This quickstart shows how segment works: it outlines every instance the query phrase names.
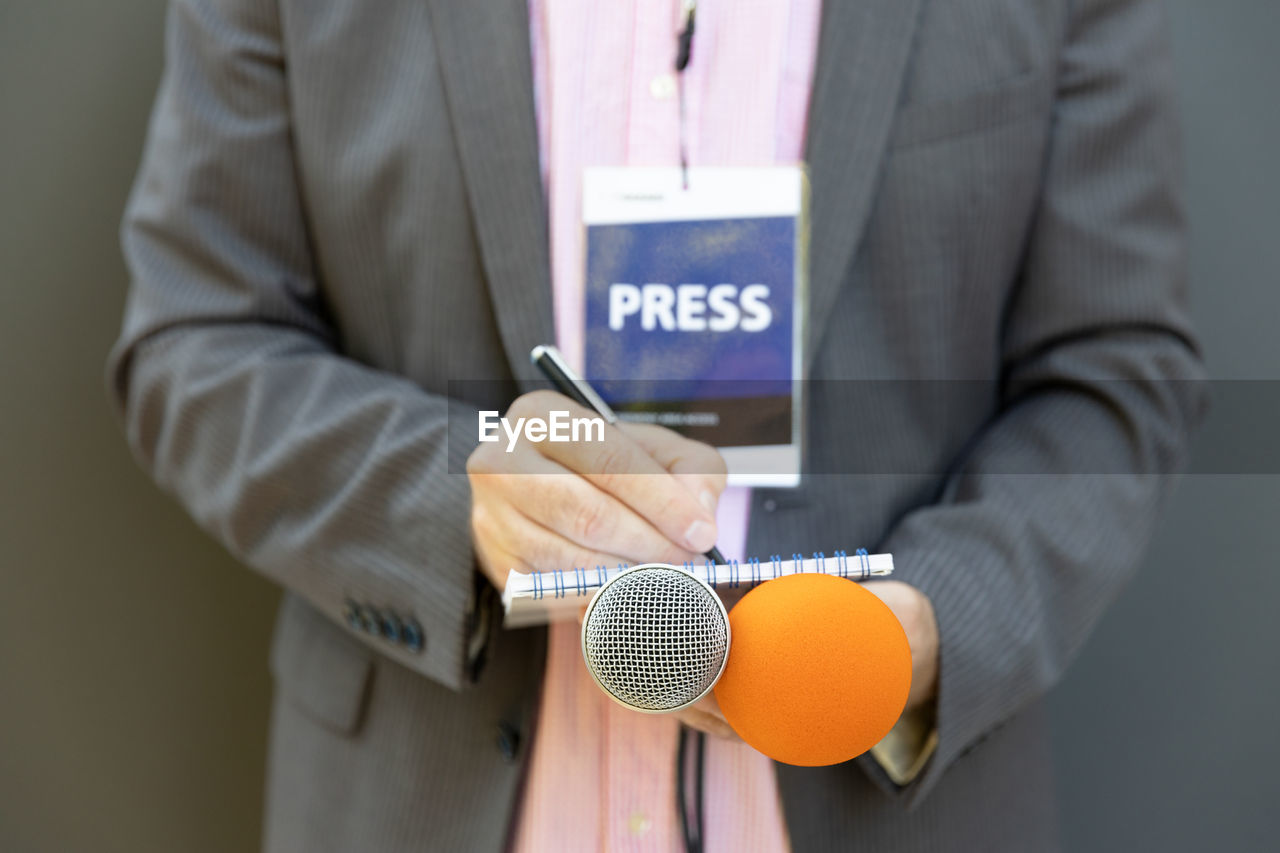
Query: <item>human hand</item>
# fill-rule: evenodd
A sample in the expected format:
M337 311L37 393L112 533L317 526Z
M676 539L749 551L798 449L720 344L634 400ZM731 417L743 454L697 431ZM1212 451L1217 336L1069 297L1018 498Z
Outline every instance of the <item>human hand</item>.
M709 692L705 697L693 705L672 714L681 722L689 727L726 740L741 742L740 738L725 719L716 699L714 692Z
M891 610L902 624L908 639L912 657L912 681L904 714L933 700L936 696L938 663L938 629L932 604L926 595L915 587L900 581L886 580L863 583L864 587L882 600ZM707 733L737 741L741 740L724 718L713 692L694 705L676 714L684 724Z
M904 714L934 700L937 692L939 636L935 613L930 599L917 588L900 581L882 580L863 583L864 588L876 595L888 606L901 623L908 638L912 660L912 680Z
M714 546L716 535L715 511L727 477L723 460L713 448L654 425L622 424L605 427L605 441L568 443L519 441L509 454L502 443L482 443L468 458L467 469L472 491L471 533L480 568L497 589L503 589L508 572L653 562L682 564ZM566 397L546 390L521 395L507 411L507 418L547 418L551 411L568 411L570 418L597 416Z

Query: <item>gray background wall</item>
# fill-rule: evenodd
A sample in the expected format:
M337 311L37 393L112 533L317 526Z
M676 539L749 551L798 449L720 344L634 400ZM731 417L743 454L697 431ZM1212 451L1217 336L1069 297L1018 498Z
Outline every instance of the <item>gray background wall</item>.
M268 584L235 565L147 482L131 461L107 410L101 379L103 357L116 331L126 279L117 247L116 226L134 169L161 61L162 0L0 0L0 512L0 850L219 851L257 847L269 689L265 658L276 594ZM1280 648L1280 576L1276 564L1280 477L1198 476L1186 481L1139 580L1114 608L1053 700L1056 757L1067 841L1077 851L1263 849L1280 749L1276 648ZM1171 4L1188 132L1196 311L1217 377L1275 378L1280 371L1280 337L1271 328L1280 306L1280 113L1274 90L1280 79L1280 5L1273 0L1174 0Z

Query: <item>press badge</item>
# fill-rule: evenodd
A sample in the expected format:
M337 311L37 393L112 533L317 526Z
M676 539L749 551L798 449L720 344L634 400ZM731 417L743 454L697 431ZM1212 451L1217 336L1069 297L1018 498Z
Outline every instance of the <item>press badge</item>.
M585 375L623 420L656 423L718 448L728 464L730 485L796 486L800 481L802 420L801 367L807 285L807 179L803 167L692 168L685 184L680 168L598 168L585 171L583 201L585 236Z

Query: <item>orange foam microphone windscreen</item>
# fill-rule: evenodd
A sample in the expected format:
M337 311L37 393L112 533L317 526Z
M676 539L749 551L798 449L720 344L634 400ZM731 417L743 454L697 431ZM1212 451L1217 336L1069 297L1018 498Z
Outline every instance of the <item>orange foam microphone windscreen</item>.
M904 709L911 682L911 654L905 632L892 611L875 595L850 580L823 574L797 574L770 580L745 595L729 614L733 642L727 664L714 692L727 721L745 742L776 761L794 765L819 766L849 761L871 748L891 730Z

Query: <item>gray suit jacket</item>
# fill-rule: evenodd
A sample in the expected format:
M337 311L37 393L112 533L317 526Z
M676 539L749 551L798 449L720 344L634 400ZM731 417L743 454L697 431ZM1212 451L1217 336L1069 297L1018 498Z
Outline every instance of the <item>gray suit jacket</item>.
M123 238L134 281L109 380L132 446L144 467L234 554L287 589L271 660L277 678L265 844L270 851L499 849L509 829L532 733L544 634L497 630L491 597L477 582L468 530L469 492L461 464L473 444L477 400L450 396L450 379L497 379L504 402L532 385L528 349L552 338L547 231L532 110L527 15L523 0L335 0L174 0L168 25L168 63ZM1198 357L1186 317L1178 145L1162 16L1151 0L826 0L808 136L813 211L807 474L800 489L755 491L749 550L762 554L863 545L894 553L901 577L932 597L940 626L939 748L921 777L900 791L868 759L825 769L778 768L795 850L1045 850L1057 845L1041 702L1135 564L1203 406Z

